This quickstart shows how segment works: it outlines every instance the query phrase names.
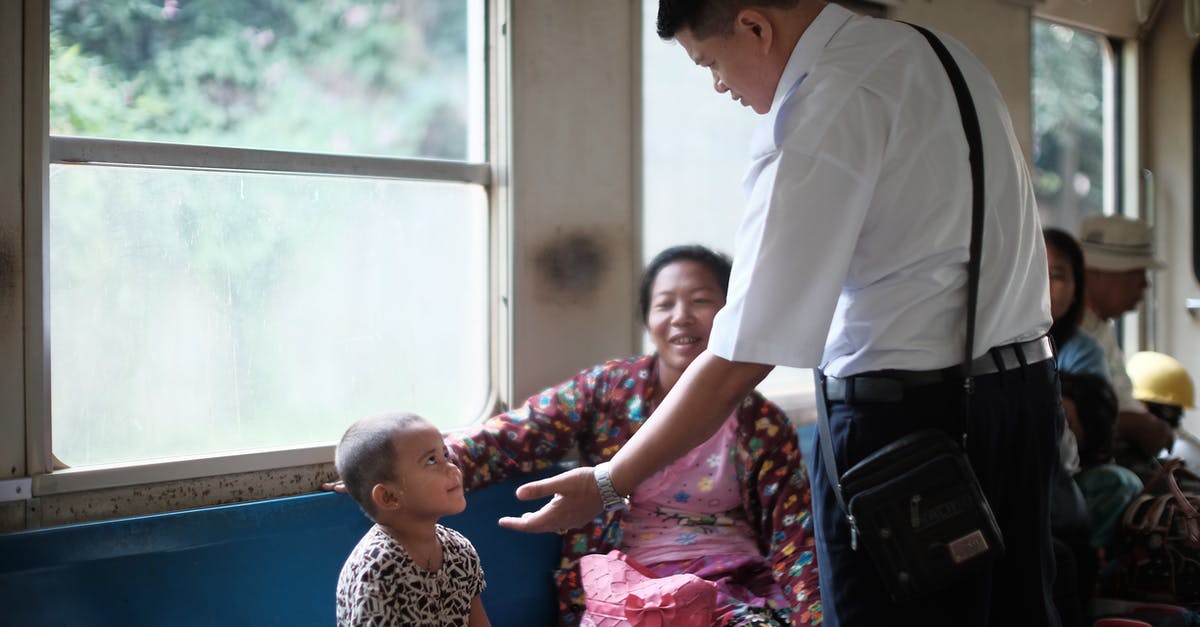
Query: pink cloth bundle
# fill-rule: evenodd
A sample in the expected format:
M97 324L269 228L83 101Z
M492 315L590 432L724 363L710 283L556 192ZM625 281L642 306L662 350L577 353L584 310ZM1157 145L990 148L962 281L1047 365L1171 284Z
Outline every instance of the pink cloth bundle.
M678 574L660 578L619 551L614 550L605 555L585 555L580 562L583 586L586 597L586 609L581 620L581 627L616 627L624 625L652 627L705 627L709 625L715 610L717 591L715 584L691 574Z

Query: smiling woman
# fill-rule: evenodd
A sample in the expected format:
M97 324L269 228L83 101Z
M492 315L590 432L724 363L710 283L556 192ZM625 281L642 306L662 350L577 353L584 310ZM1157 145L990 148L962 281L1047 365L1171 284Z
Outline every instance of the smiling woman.
M711 583L718 597L712 623L812 624L820 618L809 508L809 489L795 430L779 408L754 392L729 415L718 433L689 455L660 472L632 494L626 510L611 511L578 528L563 531L563 559L556 576L561 624L578 624L586 611L579 561L584 555L620 551L623 563L641 563L651 575L662 578L687 572ZM608 361L530 398L523 406L488 420L475 430L450 436L447 441L457 457L469 491L527 471L547 468L570 454L577 454L582 464L593 465L610 459L644 422L689 365L706 350L714 318L725 302L731 264L726 257L701 246L676 246L659 253L646 267L639 289L640 311L655 350L651 355Z

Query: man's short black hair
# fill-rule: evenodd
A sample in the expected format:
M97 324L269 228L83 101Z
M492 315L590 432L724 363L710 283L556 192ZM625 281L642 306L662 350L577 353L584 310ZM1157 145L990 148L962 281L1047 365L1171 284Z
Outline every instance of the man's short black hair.
M396 451L393 441L395 436L414 422L425 421L420 416L411 413L397 412L364 418L351 425L339 442L335 451L335 465L347 491L369 517L374 519L375 510L371 497L372 488L379 483L395 480L393 470Z
M732 31L735 17L741 10L751 7L767 7L790 8L795 7L801 0L660 0L656 27L658 36L665 40L674 39L678 30L687 29L696 39L705 39L714 35L729 35Z
M647 323L654 281L664 267L678 261L692 261L702 265L711 272L721 290L722 296L727 296L731 267L730 257L701 245L681 245L665 249L653 258L647 265L643 272L640 283L639 302L643 323Z

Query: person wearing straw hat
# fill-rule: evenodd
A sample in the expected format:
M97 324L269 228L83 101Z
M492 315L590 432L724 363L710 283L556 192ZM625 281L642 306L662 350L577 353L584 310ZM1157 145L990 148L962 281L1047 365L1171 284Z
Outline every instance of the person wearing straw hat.
M1162 268L1166 265L1155 257L1153 235L1151 228L1142 222L1119 216L1100 216L1086 219L1081 228L1080 243L1084 252L1086 271L1086 306L1080 328L1096 339L1104 349L1109 368L1111 381L1118 398L1120 411L1117 421L1117 436L1134 444L1147 455L1154 456L1172 444L1173 433L1168 424L1148 413L1144 405L1133 397L1131 380L1126 372L1124 355L1117 341L1113 319L1136 308L1143 298L1149 270Z

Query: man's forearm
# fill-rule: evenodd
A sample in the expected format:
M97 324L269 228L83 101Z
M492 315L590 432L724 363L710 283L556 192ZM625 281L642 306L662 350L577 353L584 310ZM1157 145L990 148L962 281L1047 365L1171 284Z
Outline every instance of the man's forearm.
M612 477L614 487L623 494L629 494L642 482L711 437L734 409L774 367L769 365L728 361L706 351L694 360L649 419L613 458Z

